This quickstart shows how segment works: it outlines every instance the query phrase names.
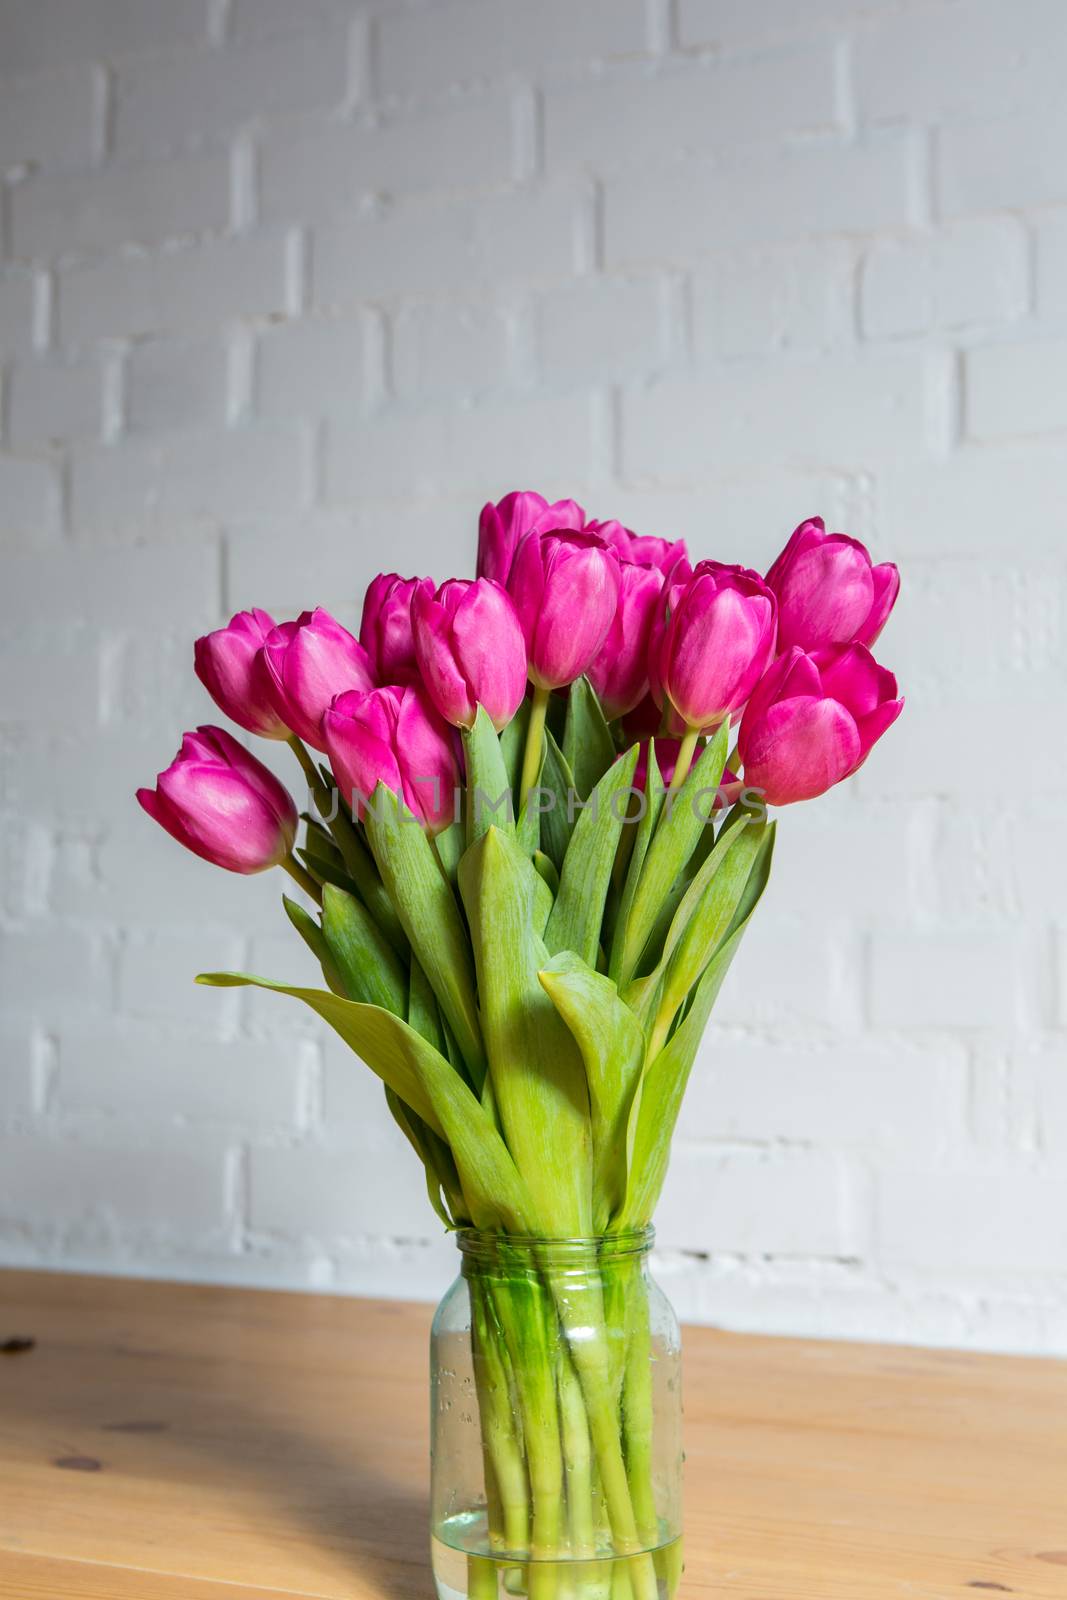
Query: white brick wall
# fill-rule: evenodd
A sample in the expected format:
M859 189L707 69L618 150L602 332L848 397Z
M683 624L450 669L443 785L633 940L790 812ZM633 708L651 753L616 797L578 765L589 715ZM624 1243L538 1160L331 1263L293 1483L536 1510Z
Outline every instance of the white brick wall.
M882 648L910 699L906 716L852 787L784 818L777 873L698 1062L660 1219L661 1273L682 1312L736 1326L1067 1352L1067 878L1064 867L1067 476L1067 15L1056 0L0 0L0 1006L0 1257L20 1261L433 1296L454 1262L374 1079L298 1010L270 996L193 989L199 966L239 966L310 979L310 959L279 916L277 882L228 878L183 855L137 811L131 793L171 757L179 729L214 713L191 673L191 636L253 602L285 614L322 601L354 621L363 584L381 564L442 575L470 567L480 500L528 484L691 543L695 552L765 565L798 519L817 511L904 565L904 593Z

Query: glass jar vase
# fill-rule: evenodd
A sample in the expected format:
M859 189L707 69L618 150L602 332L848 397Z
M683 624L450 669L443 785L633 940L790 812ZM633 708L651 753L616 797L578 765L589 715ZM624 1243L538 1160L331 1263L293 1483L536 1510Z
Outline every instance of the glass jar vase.
M681 1420L680 1331L672 1308L647 1271L652 1229L592 1239L548 1240L460 1231L461 1273L438 1307L432 1334L432 1547L438 1600L508 1600L670 1600L681 1573Z

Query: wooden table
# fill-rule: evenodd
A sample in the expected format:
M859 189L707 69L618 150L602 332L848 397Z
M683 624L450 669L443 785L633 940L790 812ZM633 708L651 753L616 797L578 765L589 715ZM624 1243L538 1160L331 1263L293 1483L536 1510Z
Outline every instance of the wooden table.
M34 1349L0 1356L0 1597L13 1600L242 1600L281 1595L351 1600L431 1600L427 1551L427 1308L393 1303L37 1273L0 1272L0 1339L30 1335ZM682 1596L773 1600L938 1600L990 1591L1030 1597L1067 1598L1067 1363L745 1336L694 1329L686 1332L687 1564Z

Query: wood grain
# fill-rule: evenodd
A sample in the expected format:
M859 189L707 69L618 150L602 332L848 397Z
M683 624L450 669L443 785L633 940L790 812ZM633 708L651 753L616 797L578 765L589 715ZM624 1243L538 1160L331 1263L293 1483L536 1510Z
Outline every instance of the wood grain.
M0 1275L0 1339L21 1333L37 1340L33 1350L0 1358L0 1597L13 1600L252 1600L280 1594L318 1600L430 1600L427 1548L427 1308L383 1302L11 1271ZM682 1595L718 1600L938 1600L1005 1592L1038 1600L1067 1600L1067 1363L744 1336L693 1329L686 1332L687 1566Z

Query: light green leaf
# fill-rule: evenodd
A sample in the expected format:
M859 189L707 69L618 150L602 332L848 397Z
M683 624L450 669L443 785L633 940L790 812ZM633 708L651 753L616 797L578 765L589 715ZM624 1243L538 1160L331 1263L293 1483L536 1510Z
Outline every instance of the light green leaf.
M423 1165L426 1179L427 1194L431 1205L445 1227L450 1229L463 1224L465 1214L458 1174L448 1146L435 1135L389 1087L385 1085L385 1098L391 1114Z
M407 1017L409 1024L436 1049L444 1054L448 1054L439 1012L432 989L417 959L412 957L409 978Z
M638 755L637 746L612 763L597 784L577 821L563 864L559 890L545 932L545 942L551 954L569 948L591 967L596 966L604 909L613 863L627 812L626 801Z
M486 1046L496 1107L510 1151L532 1195L540 1225L551 1236L587 1236L592 1223L592 1158L588 1094L583 1063L571 1034L538 981L538 972L548 964L547 950L531 926L532 883L541 882L517 844L492 827L466 853L460 866L460 884L474 943Z
M562 951L537 975L577 1042L585 1067L589 1093L594 1160L594 1229L601 1234L623 1204L626 1187L626 1134L630 1109L644 1060L645 1040L639 1024L619 996L613 981L595 971L571 951Z
M513 795L517 792L525 748L526 736L530 714L530 698L529 692L511 722L505 726L500 736L501 753Z
M463 731L467 786L466 846L472 844L491 826L497 826L507 833L514 830L513 791L500 742L492 722L483 707L479 705L473 727Z
M328 883L323 891L322 934L342 983L341 992L349 999L383 1007L397 1015L405 1015L409 980L399 958L366 909L356 897Z
M650 739L649 746L643 806L636 827L629 830L634 836L624 884L615 918L610 948L609 973L617 980L621 968L625 933L650 842L656 828L665 797L654 741Z
M342 978L335 964L319 923L312 917L304 907L283 894L283 906L291 923L301 936L322 967L323 975L329 987L335 994L344 995L346 991Z
M584 798L589 795L616 758L615 743L595 692L587 678L583 676L573 682L570 688L562 748L564 757L573 775L579 795Z
M480 1090L485 1070L485 1057L475 996L475 976L468 939L453 891L421 827L409 817L402 816L396 798L380 784L367 811L366 828L374 858L392 903L396 908L409 943L425 973L456 1038L476 1087Z
M641 865L638 880L625 915L619 918L617 947L610 972L622 989L635 972L662 905L681 876L688 861L698 845L710 814L726 760L729 735L728 722L724 722L702 753L681 788L672 797L670 805L664 804Z
M469 1086L441 1055L403 1020L380 1008L339 998L324 991L291 986L242 973L201 973L196 982L215 987L255 986L299 998L335 1029L342 1038L427 1126L450 1146L473 1224L484 1231L499 1228L526 1234L537 1231L536 1216L530 1196L503 1141Z
M539 784L546 793L542 803L545 808L541 817L540 835L545 852L559 869L562 865L573 831L574 824L571 803L572 793L577 793L574 777L568 764L551 732L546 729L545 753Z

